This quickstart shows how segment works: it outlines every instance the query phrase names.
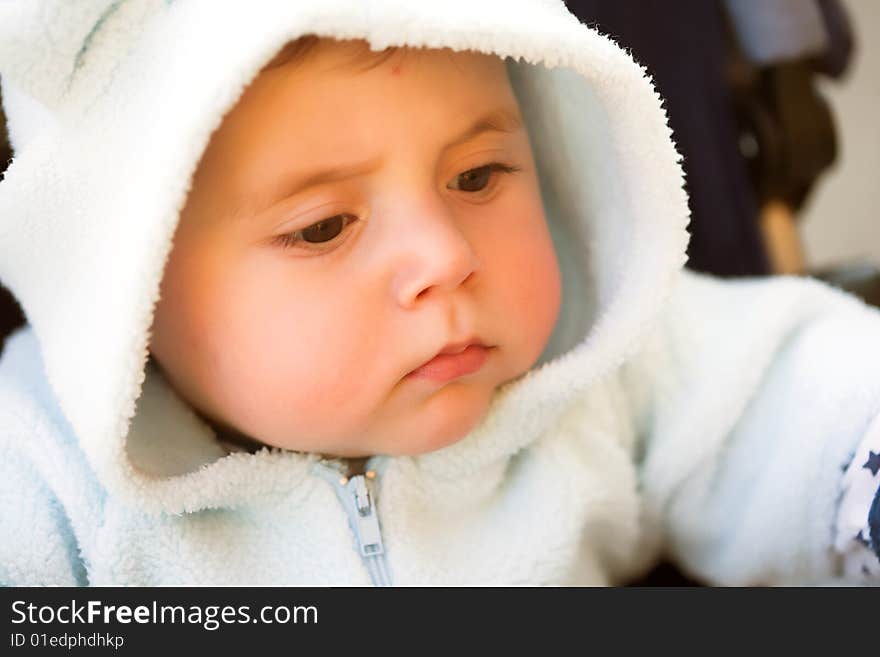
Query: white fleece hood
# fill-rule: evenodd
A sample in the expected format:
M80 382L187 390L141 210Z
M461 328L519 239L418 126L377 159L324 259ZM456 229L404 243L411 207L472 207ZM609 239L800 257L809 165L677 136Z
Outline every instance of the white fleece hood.
M163 271L192 175L213 131L261 67L288 41L308 33L343 39L365 38L375 50L398 46L475 50L505 58L532 141L548 218L563 272L563 309L551 343L539 366L499 391L482 423L465 439L441 451L413 458L426 471L447 478L509 456L539 436L564 406L628 357L657 316L685 259L687 208L682 176L661 101L643 70L610 40L578 22L559 0L447 0L441 3L406 0L80 0L7 0L0 5L0 73L15 158L0 185L0 280L19 299L38 342L47 381L99 480L111 492L151 512L177 513L233 504L287 485L309 458L277 449L226 457L209 430L180 400L145 372L149 332Z

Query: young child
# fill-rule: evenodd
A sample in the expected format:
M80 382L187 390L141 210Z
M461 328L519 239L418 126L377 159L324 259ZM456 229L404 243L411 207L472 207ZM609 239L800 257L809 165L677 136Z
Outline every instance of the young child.
M684 272L687 209L680 171L661 104L644 73L623 51L570 16L561 1L402 3L395 0L250 3L146 0L26 1L0 7L0 73L15 155L0 188L0 279L21 301L29 323L7 340L0 368L0 583L89 585L616 584L634 580L664 555L704 582L721 584L878 583L880 549L880 313L817 282L794 279L726 283Z

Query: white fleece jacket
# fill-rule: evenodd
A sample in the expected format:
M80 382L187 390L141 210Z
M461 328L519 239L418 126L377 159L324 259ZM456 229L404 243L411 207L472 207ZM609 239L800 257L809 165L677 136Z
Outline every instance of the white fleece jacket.
M665 554L698 579L721 584L835 583L847 575L834 536L845 468L880 412L880 313L821 284L795 279L725 283L684 272L687 212L681 173L660 99L642 69L610 41L579 23L558 0L449 0L439 3L386 0L232 1L188 0L13 0L0 4L0 72L15 157L0 187L0 279L21 302L29 324L7 340L0 363L0 583L9 584L613 584L632 580ZM232 454L147 362L148 335L159 285L188 183L211 133L257 71L288 40L307 33L368 40L375 49L396 45L474 49L505 58L534 147L548 219L563 272L563 308L550 343L535 368L498 391L485 418L465 439L440 451L415 457L373 457L367 466L377 475L340 483L336 463L277 449Z

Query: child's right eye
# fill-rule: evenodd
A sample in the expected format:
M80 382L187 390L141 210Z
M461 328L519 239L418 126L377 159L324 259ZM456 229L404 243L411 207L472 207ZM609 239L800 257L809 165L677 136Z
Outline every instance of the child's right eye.
M352 214L339 214L322 220L302 229L279 236L273 241L284 248L292 248L299 244L321 244L329 242L338 237L348 225L356 219Z

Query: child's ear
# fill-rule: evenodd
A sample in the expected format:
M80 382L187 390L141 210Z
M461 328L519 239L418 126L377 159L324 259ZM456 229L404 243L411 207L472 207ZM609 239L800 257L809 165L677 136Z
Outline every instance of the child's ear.
M70 85L77 68L83 64L89 45L103 23L122 3L117 0L4 0L0 5L0 75L18 89L47 107L52 109Z

